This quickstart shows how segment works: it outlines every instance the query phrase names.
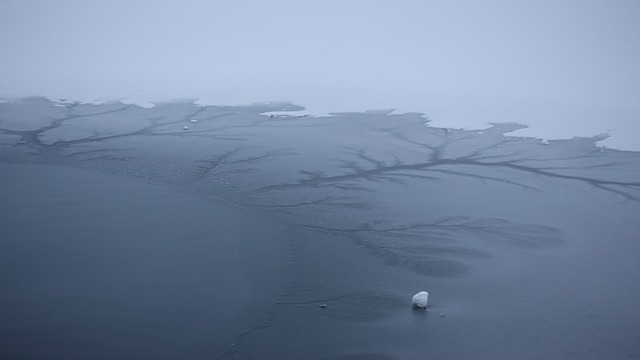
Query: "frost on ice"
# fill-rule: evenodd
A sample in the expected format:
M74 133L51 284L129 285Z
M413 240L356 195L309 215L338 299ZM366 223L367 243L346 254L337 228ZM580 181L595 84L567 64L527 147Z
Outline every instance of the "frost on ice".
M428 296L429 296L428 292L424 291L421 291L413 296L412 300L412 304L413 308L415 308L426 309L428 301Z

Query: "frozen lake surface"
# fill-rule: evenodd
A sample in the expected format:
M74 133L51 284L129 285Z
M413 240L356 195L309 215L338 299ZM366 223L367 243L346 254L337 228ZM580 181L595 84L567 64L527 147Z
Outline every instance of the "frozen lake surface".
M0 357L34 359L104 358L283 359L539 359L640 358L640 241L640 153L598 147L599 137L548 141L504 135L523 126L510 123L473 131L433 127L422 114L378 111L317 116L292 115L303 108L287 103L262 103L245 106L199 106L189 102L169 102L146 108L114 102L97 105L29 98L0 103L0 285L3 289L0 310ZM430 292L428 310L412 310L411 297L421 289Z

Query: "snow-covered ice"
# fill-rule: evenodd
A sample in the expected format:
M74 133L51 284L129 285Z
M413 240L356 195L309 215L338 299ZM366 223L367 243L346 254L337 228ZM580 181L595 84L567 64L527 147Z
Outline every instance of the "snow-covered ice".
M192 123L196 123L199 121L195 119L193 119L189 121Z
M189 130L190 128L190 127L185 125L183 128L185 130Z
M413 296L412 300L412 304L413 308L417 308L426 309L428 301L428 296L429 296L428 292L424 291L421 291Z

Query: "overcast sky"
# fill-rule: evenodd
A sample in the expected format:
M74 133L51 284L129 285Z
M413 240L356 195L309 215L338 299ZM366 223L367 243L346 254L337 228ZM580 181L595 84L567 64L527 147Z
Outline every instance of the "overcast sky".
M608 131L614 136L602 144L619 148L640 150L640 58L640 0L384 0L271 0L183 1L0 0L0 96L6 97L38 94L56 98L68 97L81 100L125 98L136 102L191 97L210 104L235 104L255 101L288 100L304 106L315 113L383 108L424 112L439 126L483 127L487 121L515 121L533 126L519 134L551 138L593 135Z

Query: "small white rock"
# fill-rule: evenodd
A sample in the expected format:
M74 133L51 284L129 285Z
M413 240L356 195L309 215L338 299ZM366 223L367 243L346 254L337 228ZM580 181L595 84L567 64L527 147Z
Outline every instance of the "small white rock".
M413 308L427 309L428 298L429 294L425 291L421 291L413 296L412 300L412 304Z
M189 130L190 128L190 127L185 125L183 128L185 130Z
M195 119L193 119L189 121L192 123L196 123L199 121Z

